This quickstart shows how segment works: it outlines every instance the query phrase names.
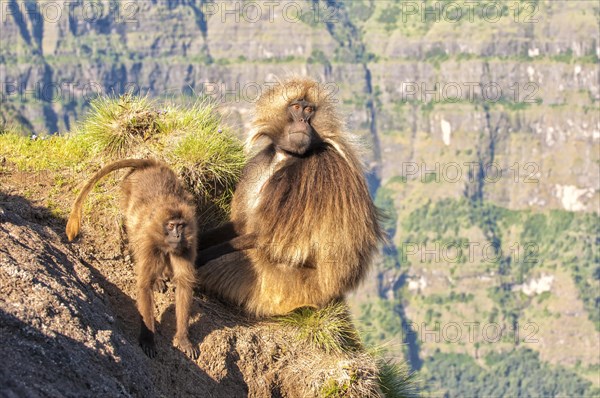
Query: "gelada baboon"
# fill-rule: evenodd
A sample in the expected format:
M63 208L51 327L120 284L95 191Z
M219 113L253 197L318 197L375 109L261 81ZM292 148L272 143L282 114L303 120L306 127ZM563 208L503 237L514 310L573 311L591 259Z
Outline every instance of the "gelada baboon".
M231 223L201 235L197 262L199 282L203 289L244 307L250 313L257 315L283 314L302 306L321 307L342 297L347 292L356 287L366 274L372 257L382 236L378 220L378 212L370 197L359 158L349 136L336 113L333 100L323 86L312 80L295 78L271 88L259 98L248 144L255 154L246 165L233 197Z
M99 170L87 183L74 203L66 228L66 233L69 240L73 240L79 232L81 223L83 202L90 191L99 180L110 172L124 168L133 168L122 183L123 196L121 205L125 218L125 225L137 275L137 305L142 318L139 342L144 352L151 358L156 356L154 337L155 329L153 295L152 289L164 283L163 278L172 278L176 285L176 316L177 328L174 344L195 360L200 354L188 339L188 325L195 275L194 262L196 258L197 232L195 213L191 196L184 188L172 170L166 164L153 160L131 159L115 162Z

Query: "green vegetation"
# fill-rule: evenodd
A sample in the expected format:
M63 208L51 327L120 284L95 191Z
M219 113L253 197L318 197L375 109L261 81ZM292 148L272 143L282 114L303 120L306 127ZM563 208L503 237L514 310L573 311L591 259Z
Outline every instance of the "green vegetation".
M425 52L425 60L433 64L438 71L440 69L440 65L449 59L449 55L442 49L437 47L435 47Z
M15 163L20 170L29 171L53 171L65 168L73 167L79 170L81 165L86 159L90 152L90 148L79 138L68 139L63 136L51 136L34 139L24 135L20 134L15 131L9 131L0 135L0 141L1 155L5 157L9 162Z
M426 361L427 373L427 388L432 395L455 397L459 396L478 397L488 396L499 397L523 397L527 396L552 397L564 396L569 397L590 397L599 395L600 390L593 388L590 382L581 378L571 371L559 366L554 367L540 361L538 352L527 349L516 349L510 352L490 353L485 358L486 368L480 367L471 356L460 354L448 354L437 352Z
M436 244L459 248L457 260L450 263L438 259L441 268L448 267L449 275L457 279L451 290L426 290L427 294L407 292L406 287L393 291L392 298L376 298L361 304L358 322L365 344L372 345L408 342L406 321L424 322L428 330L440 332L439 326L449 321L448 314L455 314L451 322L469 322L475 320L498 323L509 328L528 321L528 309L535 305L548 317L560 316L555 311L544 307L549 302L556 301L555 292L551 291L529 297L512 289L543 270L551 271L558 268L571 274L590 319L599 331L600 293L597 288L600 281L600 258L596 249L600 235L600 217L594 213L580 213L557 210L538 212L531 210L511 210L488 203L474 203L466 199L429 200L402 216L396 210L391 213L400 218L401 242L406 244L415 243L432 251ZM495 346L476 342L467 349L458 343L447 350L483 352L487 365L483 369L470 355L439 352L427 360L425 367L428 371L426 383L433 395L456 396L531 396L535 388L548 393L544 396L574 396L593 396L591 384L581 376L591 374L589 370L553 367L539 360L537 353L520 349L511 334L506 334ZM396 260L388 258L393 252L386 253L378 266L382 275L400 275L408 263L431 270L418 256L411 256L400 242L397 246ZM478 292L465 289L460 279L474 273L493 276L495 284ZM389 181L376 195L377 204L387 209L393 205L394 191ZM470 258L469 242L491 247L488 258ZM408 301L419 314L417 319L406 319L403 309ZM396 178L393 183L403 190L404 181ZM498 348L507 351L501 356L492 355ZM529 378L529 368L540 380ZM404 356L408 358L407 345L403 346ZM482 294L491 301L481 302ZM520 361L526 364L521 368L517 366ZM426 257L425 263L434 261Z
M591 50L588 54L581 56L574 56L572 48L567 48L565 51L555 55L550 56L547 58L555 62L568 63L570 64L575 62L584 64L588 63L597 64L599 59L595 51Z
M320 390L320 395L324 398L340 398L348 395L348 392L351 387L353 382L355 382L355 378L351 377L341 382L333 378L324 383Z
M391 189L384 187L379 188L374 201L376 206L380 209L383 215L382 226L388 237L392 237L395 236L397 225L396 226L398 217L396 208L394 202L394 193Z
M375 10L375 4L367 0L354 0L349 2L345 3L348 9L348 13L352 20L361 23L369 20L373 14Z
M467 124L452 129L452 145L437 151L435 134L438 117L452 116L452 120L477 120L486 112L502 132L495 155L503 161L515 156L552 156L562 144L549 148L528 132L535 126L575 118L592 126L599 104L593 89L583 84L598 62L596 37L588 35L590 23L596 27L599 7L586 4L557 6L552 0L481 0L475 6L475 21L469 21L465 3L458 23L433 20L452 0L395 1L335 0L303 5L304 43L312 53L292 56L271 23L260 37L270 51L250 50L241 55L234 51L229 58L211 59L207 48L220 55L219 42L231 35L226 26L209 32L206 47L198 51L200 32L194 30L192 3L156 7L139 17L151 27L131 30L124 25L113 24L111 33L80 32L76 35L59 33L60 55L45 50L43 57L31 55L19 40L8 40L0 60L14 69L19 65L48 65L57 72L52 79L71 75L82 81L80 71L93 67L101 75L123 80L124 75L141 87L152 87L149 95L160 96L165 85L164 77L193 65L211 65L210 75L229 84L231 75L249 78L248 71L260 72L276 64L299 70L308 63L310 73L353 77L339 80L343 113L361 114L366 104L373 101L382 149L392 142L433 163L455 151L456 160L474 160L481 150L464 135ZM377 191L375 201L387 216L382 225L399 246L385 245L378 271L379 296L361 304L360 324L366 346L396 341L407 319L403 309L408 302L426 323L448 321L448 315L477 317L492 322L524 322L524 317L561 312L543 307L557 299L555 290L529 297L518 291L519 285L547 270L566 270L572 277L587 314L600 332L600 254L600 221L598 215L556 211L516 211L463 199L437 200L445 185L439 175L430 173L414 181L398 175ZM0 129L0 156L24 170L61 172L61 184L74 188L100 164L122 156L153 156L162 158L175 168L198 198L210 197L219 215L226 213L232 186L244 161L240 145L222 125L209 105L200 103L188 108L161 105L150 99L125 97L118 100L102 98L93 103L91 112L76 134L33 140L18 136L14 127ZM393 84L406 74L420 76L429 89L461 76L486 81L486 75L502 84L502 97L494 102L467 98L434 100L430 94L400 99ZM401 243L416 243L431 249L437 244L458 249L456 261L436 267L451 283L446 291L408 291L401 281L409 277L408 267L420 261ZM27 134L46 125L43 104L13 93L0 111L0 120L8 120ZM295 321L303 339L335 347L336 343L314 331L323 324L337 334L323 317L308 310ZM52 105L59 118L58 126L89 105L80 97L70 103L58 102ZM474 362L464 365L461 358L455 362L465 366L464 384L468 389L481 372L493 373ZM469 261L469 241L492 246L486 261ZM323 389L324 396L346 396L351 385L333 379ZM373 95L365 93L366 80L359 77L355 64L366 63L372 74ZM496 4L502 8L502 17L496 24L481 18L484 7L494 15ZM114 206L115 200L99 187L94 199L103 206ZM474 276L490 281L479 291L461 282ZM196 68L183 83L197 88L203 80ZM560 32L566 45L553 46L547 32ZM581 137L570 140L564 144L565 157L569 158ZM524 85L528 79L544 83L534 95ZM45 204L58 216L62 200L53 200ZM557 173L553 171L541 185L555 183ZM513 201L513 188L507 188L501 195ZM458 385L449 396L467 395ZM355 127L368 132L369 119ZM433 271L431 255L422 268ZM548 43L535 55L536 43ZM557 167L552 160L543 162L549 169ZM311 5L323 10L317 19ZM103 83L105 92L112 91L111 83ZM387 174L398 164L384 165ZM579 75L574 75L575 65L583 66ZM530 17L538 19L536 23L523 22ZM374 65L377 59L387 59L386 63ZM561 79L572 83L560 88ZM519 81L518 93L511 84Z
M100 97L93 101L89 112L74 132L63 135L55 135L34 139L13 133L0 134L0 143L3 156L21 170L30 171L60 171L68 178L74 179L78 182L84 179L79 173L91 171L101 164L127 157L142 158L150 157L164 160L183 178L189 189L197 199L202 221L208 225L215 225L228 214L233 189L245 162L242 145L222 123L213 106L207 102L197 102L186 108L170 104L160 104L145 97L126 95L116 98Z
M494 271L502 276L502 285L490 290L490 297L496 301L507 319L517 319L521 311L529 304L510 289L516 284L523 283L532 270L541 266L559 265L570 271L579 290L580 296L591 319L596 326L596 330L600 330L600 293L597 288L600 274L600 256L594 249L600 235L600 217L594 213L577 213L559 210L553 210L546 213L538 213L528 210L519 211L507 209L487 203L474 207L465 199L457 200L445 199L435 203L429 202L412 212L403 222L403 230L408 231L402 242L423 244L431 246L435 242L459 248L457 263L467 255L469 239L460 236L475 225L489 238L477 242L480 246L489 245L496 249L497 257L491 254L482 265L484 271ZM521 232L518 241L505 242L503 237L509 230L519 228ZM409 260L401 251L399 262Z
M449 233L456 237L462 229L467 229L471 226L469 206L467 200L459 200L445 199L438 202L434 203L429 200L424 205L412 212L403 222L404 229L409 232L403 239L405 242L425 242L430 239L435 240L440 240Z
M199 102L187 108L166 104L162 105L145 97L125 95L117 98L98 98L92 102L89 112L73 133L35 139L5 130L0 133L1 156L21 171L37 172L49 171L48 182L54 182L45 203L53 215L60 217L65 215L66 200L56 200L71 186L78 186L87 177L81 172L92 173L99 165L127 157L150 157L164 160L179 173L198 200L198 207L208 213L212 204L225 215L233 187L245 162L240 142L233 137L209 103ZM363 348L355 328L352 324L347 306L341 302L319 310L303 308L285 316L277 318L280 323L296 329L299 340L334 356L348 355L354 360L369 355ZM406 367L380 360L380 388L390 397L407 397L414 390L413 375L408 372ZM328 379L321 388L322 395L331 397L362 396L356 389L360 388L361 373L350 367L344 380ZM90 205L97 207L96 218L101 219L108 213L112 217L116 207L115 192L103 188L114 185L119 178L107 178L103 184L99 184ZM205 214L199 217L208 225L215 221ZM113 224L96 221L101 229L101 224Z
M379 365L380 371L380 387L386 398L405 398L416 397L420 396L418 387L420 383L416 372L411 372L406 363L395 363L383 360L381 360Z
M394 340L398 341L398 335L402 333L402 324L397 312L394 310L397 304L390 300L386 300L379 298L374 298L368 302L361 304L361 315L358 321L361 334L366 346L372 346L385 345Z
M398 17L400 16L401 8L395 5L389 5L384 9L383 9L377 19L377 23L378 22L384 25L386 32L389 32L396 29L396 25L398 21Z
M307 63L312 64L322 64L320 65L331 67L331 64L329 60L323 51L314 48L311 54L307 59Z
M88 145L93 152L102 154L112 159L116 159L131 156L131 152L148 140L159 133L158 118L158 113L155 109L153 104L147 97L135 98L128 94L115 100L107 97L100 97L90 103L90 111L79 127L78 134Z
M341 353L356 350L360 345L359 339L353 326L349 316L349 311L346 305L342 303L337 303L318 310L311 308L301 308L287 315L277 318L280 323L295 328L299 339L307 342L317 349L320 349L328 353Z
M92 102L91 111L79 126L77 135L100 157L111 159L127 157L153 157L165 160L184 180L202 208L210 204L215 204L219 219L226 215L234 187L245 161L241 144L222 123L213 106L208 102L197 102L186 108L170 104L160 107L154 102L145 97L136 97L127 95L117 98L100 98ZM210 211L202 217L208 222L216 215Z
M433 294L425 297L424 302L428 304L442 304L456 302L463 303L467 303L473 301L474 295L470 293L463 293L465 292L458 293L451 291L449 295L439 295Z
M298 340L325 352L338 355L352 353L360 355L364 350L356 330L351 321L348 307L343 303L335 303L321 309L301 308L287 315L275 318L279 323L295 329ZM371 354L378 359L380 388L388 398L405 397L417 397L417 375L409 370L405 362L393 363L383 359L384 353L382 349L376 349ZM353 370L348 369L349 377L343 380L332 378L326 381L320 389L321 397L335 397L356 396L351 393L359 376Z
M523 261L522 265L525 272L529 271L536 263L548 263L561 265L570 271L577 286L582 300L590 318L596 326L596 330L600 330L600 294L598 287L600 280L600 255L597 249L600 237L600 217L595 213L576 213L558 210L553 210L545 214L531 214L524 220L521 241L535 243L525 255L527 261Z

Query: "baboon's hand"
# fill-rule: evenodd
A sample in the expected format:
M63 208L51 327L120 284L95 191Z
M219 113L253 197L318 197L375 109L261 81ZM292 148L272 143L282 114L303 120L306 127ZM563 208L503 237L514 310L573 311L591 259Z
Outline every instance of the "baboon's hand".
M196 347L192 345L188 338L182 338L184 339L179 338L181 339L176 339L175 346L185 353L187 356L194 360L196 360L199 356L199 349Z
M154 291L160 293L164 293L167 291L167 287L166 280L161 278L159 278L154 282L153 289Z

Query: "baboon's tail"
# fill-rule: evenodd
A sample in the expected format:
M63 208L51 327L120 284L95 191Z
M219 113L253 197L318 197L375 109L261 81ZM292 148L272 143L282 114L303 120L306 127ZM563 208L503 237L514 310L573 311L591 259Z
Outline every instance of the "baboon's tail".
M125 159L110 164L102 168L88 181L80 193L75 202L66 226L66 233L70 242L79 234L81 223L83 202L96 183L102 178L108 174L119 169L126 168L144 168L158 164L157 161L149 159Z

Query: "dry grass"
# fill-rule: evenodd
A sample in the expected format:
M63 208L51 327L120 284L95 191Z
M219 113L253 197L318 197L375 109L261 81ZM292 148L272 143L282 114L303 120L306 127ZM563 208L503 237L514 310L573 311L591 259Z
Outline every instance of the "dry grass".
M345 303L341 302L332 304L322 309L302 308L282 317L278 317L277 321L294 329L297 342L302 345L307 345L316 352L324 352L337 361L337 366L320 366L326 369L338 369L335 373L326 374L321 377L322 383L318 388L320 397L361 397L384 396L388 398L410 398L418 396L418 380L415 373L411 373L406 363L395 363L383 359L383 350L375 349L368 352L363 348L356 330L350 318L349 309ZM316 371L319 367L310 361L306 363L299 363L298 367L304 372ZM377 364L370 367L365 364Z
M160 114L156 109L154 102L145 97L134 97L130 95L125 95L114 99L107 97L100 97L91 102L89 112L83 122L78 126L77 133L87 142L89 147L95 152L113 159L119 159L133 155L138 147L159 133L159 126L158 121Z

